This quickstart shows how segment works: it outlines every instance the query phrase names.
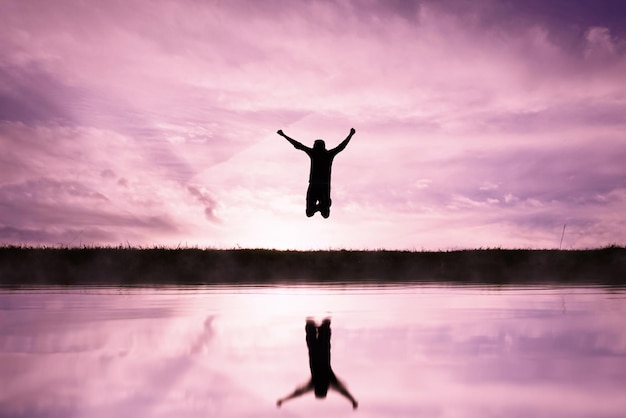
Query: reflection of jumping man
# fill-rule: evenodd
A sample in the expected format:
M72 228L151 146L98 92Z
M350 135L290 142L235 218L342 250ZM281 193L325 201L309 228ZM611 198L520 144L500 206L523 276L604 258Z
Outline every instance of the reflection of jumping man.
M329 319L325 319L318 328L314 321L309 319L306 323L305 329L306 333L306 339L309 355L309 364L311 373L311 377L308 382L298 388L293 392L277 401L277 406L281 406L284 401L300 396L313 390L317 398L325 398L329 387L337 391L351 401L354 409L358 406L357 402L344 385L335 375L330 364L330 344L331 332Z
M318 210L325 219L329 217L331 204L330 193L331 168L334 157L345 148L356 131L352 128L347 138L339 144L336 148L329 150L325 149L325 143L322 139L315 140L313 148L310 148L284 134L282 130L278 130L277 133L289 141L294 147L307 153L311 161L309 181L309 185L306 198L307 203L306 208L306 215L309 217L313 216Z

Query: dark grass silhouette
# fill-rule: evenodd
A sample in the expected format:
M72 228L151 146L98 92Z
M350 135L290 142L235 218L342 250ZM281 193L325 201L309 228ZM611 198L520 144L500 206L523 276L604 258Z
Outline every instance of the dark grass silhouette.
M322 283L386 285L419 282L508 285L543 284L557 284L626 285L626 248L614 246L587 250L527 250L487 249L440 252L380 251L284 251L260 249L237 249L229 250L108 247L50 248L7 246L0 248L0 286L73 285L133 286L138 285L183 285L222 284L227 285L250 284L257 285Z
M310 379L304 384L298 387L292 392L286 396L277 400L277 406L281 407L283 403L287 401L311 392L314 392L316 398L325 399L329 389L336 391L350 401L354 409L358 408L358 403L341 380L337 378L331 366L330 355L330 347L331 331L329 318L324 319L319 327L312 319L308 318L305 325L306 341L308 350L309 364L311 375Z
M278 130L277 133L291 143L295 148L304 152L310 157L310 167L309 184L306 196L306 215L311 218L318 210L324 218L328 218L330 214L330 208L332 201L330 196L332 163L335 156L345 148L355 133L355 129L351 128L349 135L335 148L327 150L324 141L320 139L314 141L314 147L310 148L284 134L282 130Z

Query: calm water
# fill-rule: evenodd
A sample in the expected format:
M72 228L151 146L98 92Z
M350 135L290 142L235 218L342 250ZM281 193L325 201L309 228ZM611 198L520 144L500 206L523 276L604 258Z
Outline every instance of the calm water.
M623 417L626 410L626 290L599 288L479 288L418 285L405 287L323 287L118 289L114 288L0 290L0 417L309 417L313 416L410 417ZM304 328L308 315L318 320L332 317L332 367L360 403L355 412L349 402L333 391L322 401L309 394L276 407L276 401L310 378Z

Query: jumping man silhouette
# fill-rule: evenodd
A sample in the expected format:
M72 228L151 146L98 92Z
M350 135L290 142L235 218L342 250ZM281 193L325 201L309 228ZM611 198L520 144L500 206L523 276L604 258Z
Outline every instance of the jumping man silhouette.
M277 400L277 406L280 407L284 402L312 391L314 392L316 398L326 398L329 388L335 390L350 401L354 409L358 408L358 403L342 381L336 376L331 367L330 360L330 342L331 336L330 319L326 318L319 327L311 318L306 320L305 328L311 378L304 384L298 387L292 392L286 396Z
M330 191L331 169L334 157L345 148L355 132L355 128L351 128L349 136L336 147L330 150L325 149L325 143L322 139L315 140L313 148L310 148L284 134L282 130L278 130L277 133L289 141L296 149L304 151L310 158L311 162L310 168L309 185L306 197L306 215L311 218L318 210L324 218L329 218L331 202Z

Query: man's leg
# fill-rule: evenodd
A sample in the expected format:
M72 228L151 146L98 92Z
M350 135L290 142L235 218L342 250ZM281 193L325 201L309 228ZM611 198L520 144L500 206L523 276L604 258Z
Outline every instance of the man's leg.
M310 319L307 319L305 327L306 335L306 341L308 350L309 360L309 364L312 376L315 370L314 363L317 350L317 327L314 321Z
M318 357L318 358L322 365L323 363L324 369L330 370L330 349L331 329L330 327L331 323L329 318L325 318L317 330Z
M317 338L317 327L315 323L312 319L307 319L305 325L307 347L311 348Z
M309 185L306 196L306 213L307 217L312 217L315 213L317 211L317 207L316 203L317 201L317 197L314 189L314 185L310 184Z
M320 192L319 201L320 199L320 210L319 208L321 214L324 218L328 218L330 213L330 207L332 203L330 196L330 184L324 185Z

